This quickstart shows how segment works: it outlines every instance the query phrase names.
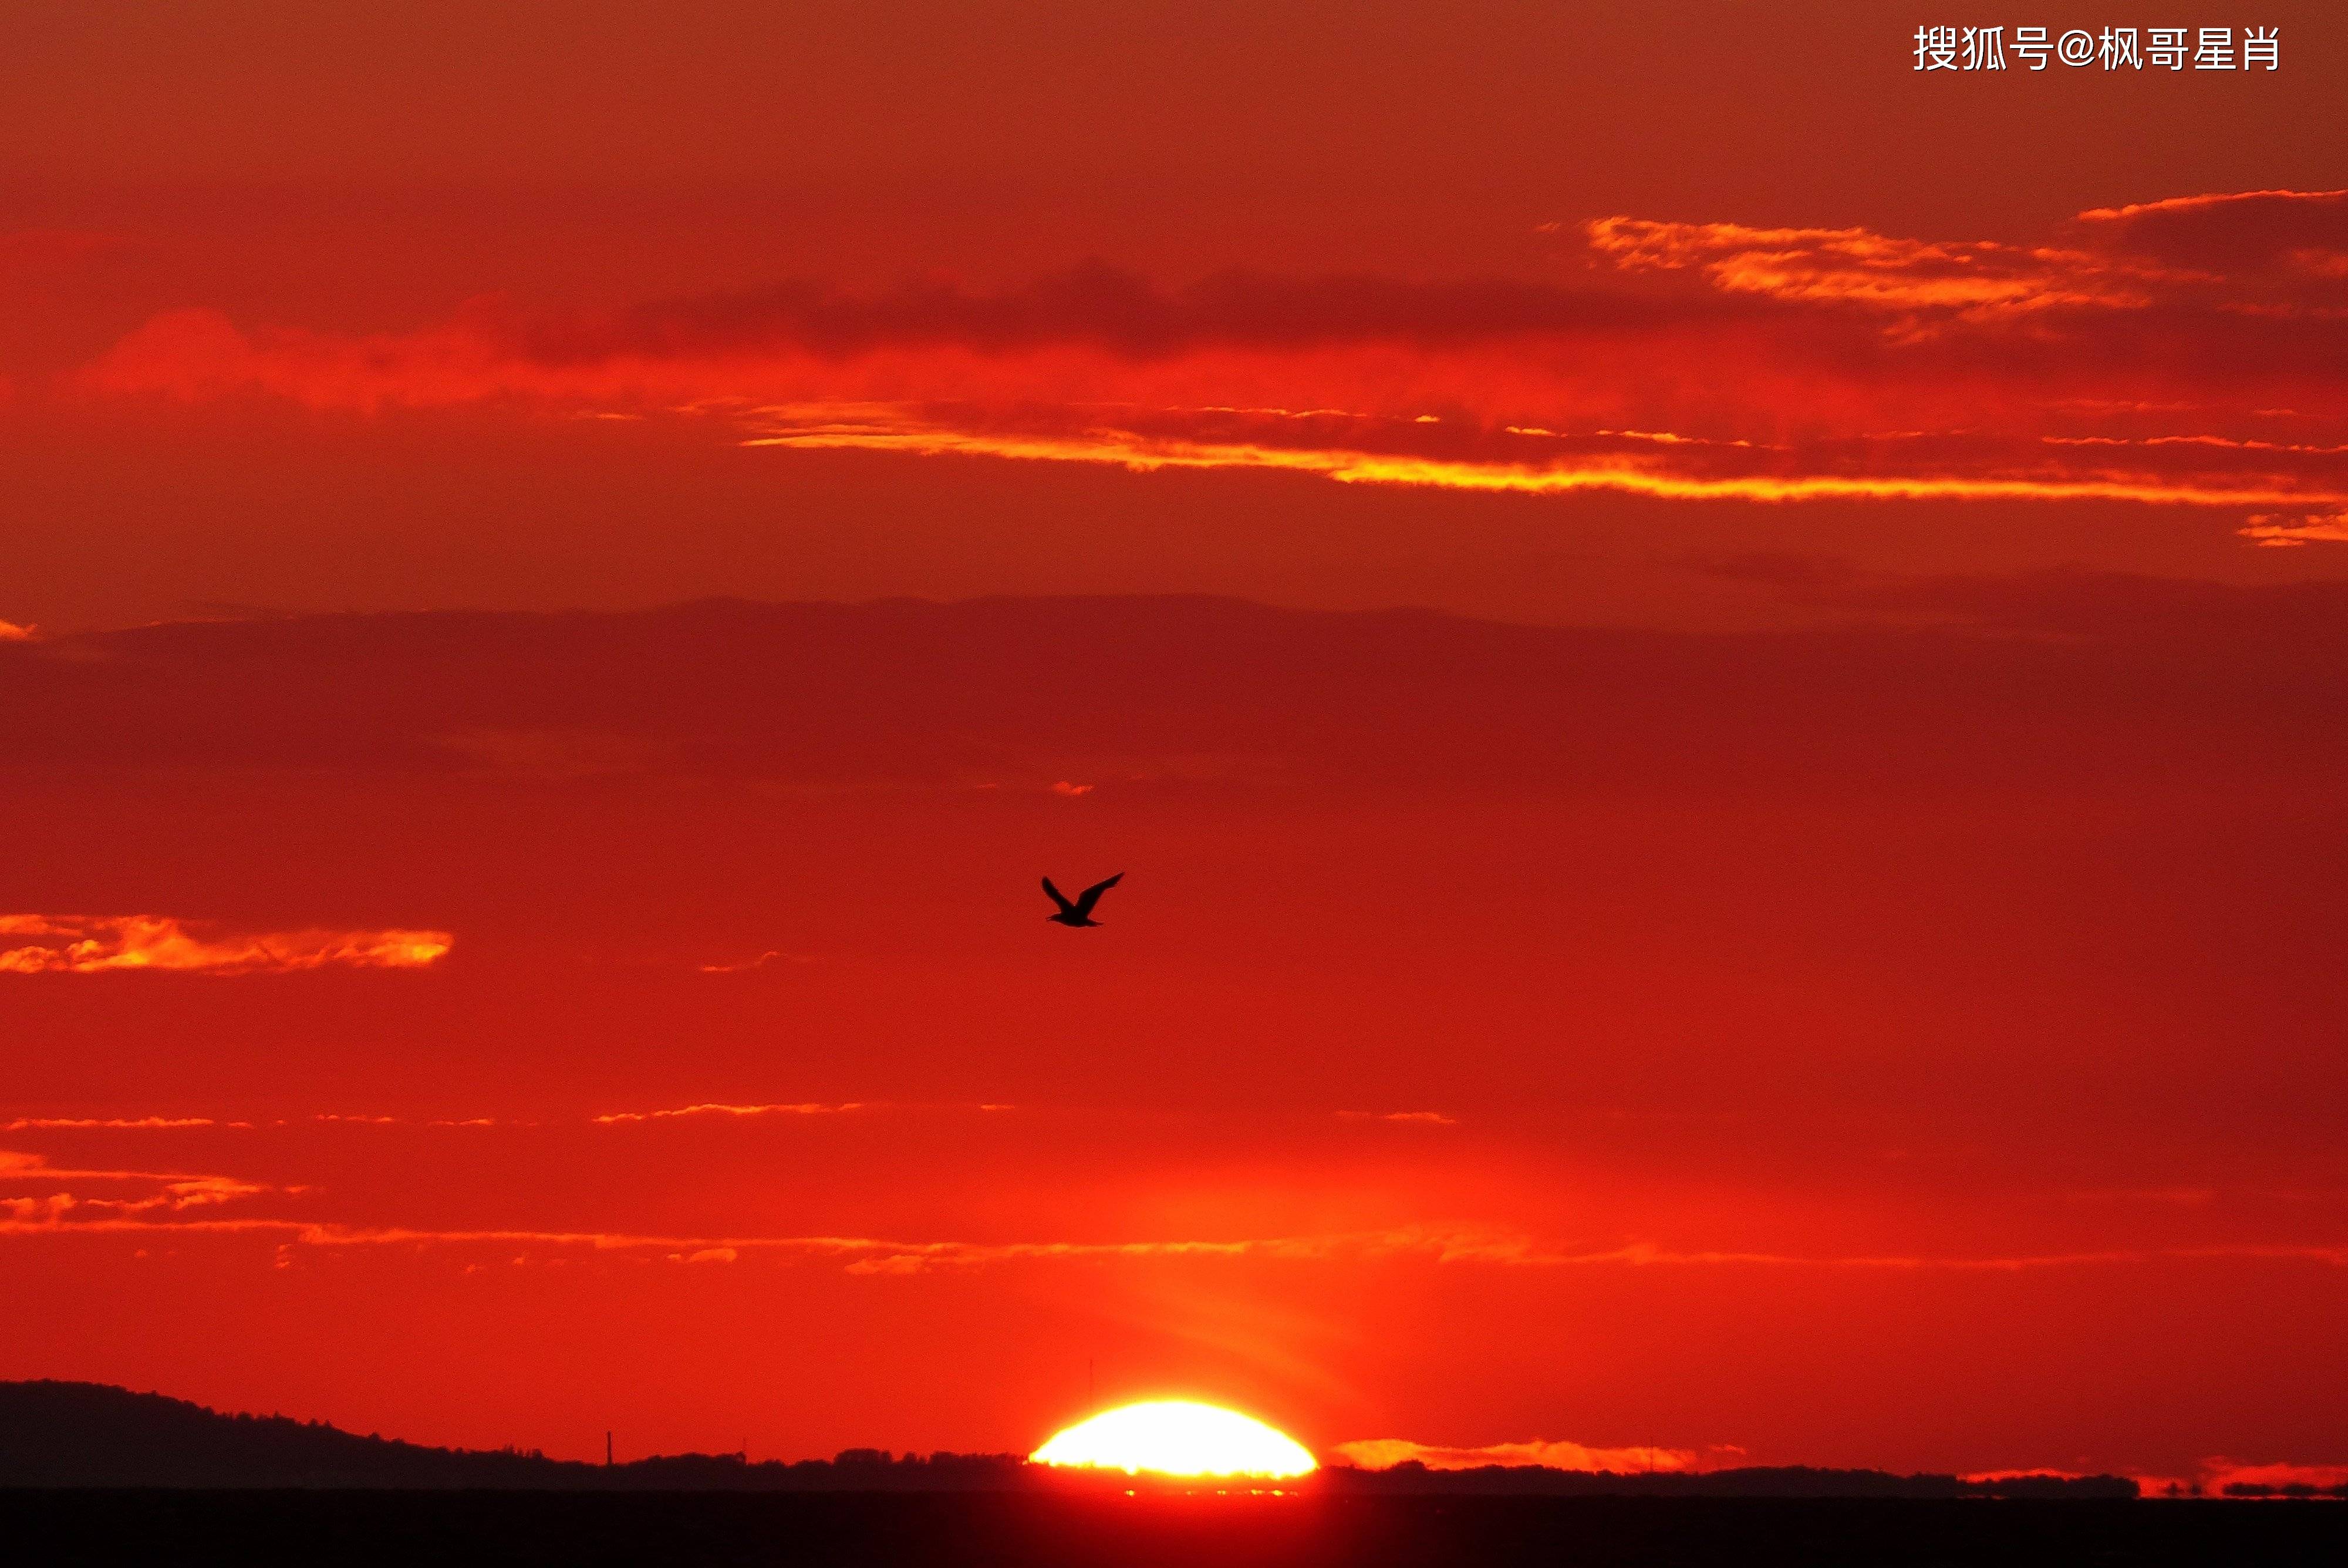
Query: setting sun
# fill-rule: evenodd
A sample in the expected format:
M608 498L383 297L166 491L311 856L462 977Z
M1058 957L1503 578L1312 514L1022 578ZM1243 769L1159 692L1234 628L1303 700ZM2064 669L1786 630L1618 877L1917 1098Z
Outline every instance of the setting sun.
M1133 1404L1099 1414L1057 1433L1031 1456L1034 1461L1051 1465L1092 1467L1181 1476L1200 1475L1282 1478L1303 1475L1318 1468L1310 1451L1273 1428L1240 1413L1193 1401L1164 1400Z

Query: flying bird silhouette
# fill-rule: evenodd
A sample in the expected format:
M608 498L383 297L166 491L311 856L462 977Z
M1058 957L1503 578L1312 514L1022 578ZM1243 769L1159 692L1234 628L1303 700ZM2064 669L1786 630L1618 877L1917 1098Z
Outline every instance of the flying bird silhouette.
M1091 914L1103 894L1121 881L1123 873L1118 873L1087 888L1073 902L1060 892L1047 876L1043 879L1042 887L1057 907L1056 912L1045 917L1051 921L1073 927L1095 927L1102 924L1091 918Z

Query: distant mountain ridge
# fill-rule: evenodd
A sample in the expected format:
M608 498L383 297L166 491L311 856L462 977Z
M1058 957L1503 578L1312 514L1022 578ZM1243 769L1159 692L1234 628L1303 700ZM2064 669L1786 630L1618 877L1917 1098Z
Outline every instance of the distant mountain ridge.
M124 1487L546 1490L988 1490L1012 1485L1024 1461L1014 1456L909 1455L901 1460L879 1450L849 1450L834 1460L747 1463L736 1454L657 1456L611 1466L549 1458L537 1450L445 1449L347 1432L324 1423L221 1411L170 1397L95 1383L36 1380L0 1383L0 1487Z
M222 1413L188 1401L95 1383L37 1380L0 1383L0 1488L135 1488L573 1491L1006 1491L1075 1481L1066 1472L1040 1472L1014 1454L893 1456L885 1450L850 1450L829 1460L747 1462L736 1454L658 1456L610 1466L549 1458L534 1450L468 1450L428 1447L283 1417ZM1851 1498L2051 1497L2134 1498L2136 1484L2122 1478L2031 1476L1975 1482L1951 1476L1790 1467L1628 1474L1493 1466L1464 1471L1434 1471L1407 1464L1385 1471L1326 1469L1313 1485L1346 1493L1409 1493Z

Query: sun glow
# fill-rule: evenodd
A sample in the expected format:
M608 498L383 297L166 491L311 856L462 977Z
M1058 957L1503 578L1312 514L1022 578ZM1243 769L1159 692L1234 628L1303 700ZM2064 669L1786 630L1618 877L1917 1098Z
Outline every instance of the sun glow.
M1035 1462L1185 1476L1241 1476L1282 1478L1303 1475L1318 1468L1310 1451L1273 1428L1240 1413L1193 1401L1163 1400L1137 1403L1107 1411L1058 1432L1030 1457Z

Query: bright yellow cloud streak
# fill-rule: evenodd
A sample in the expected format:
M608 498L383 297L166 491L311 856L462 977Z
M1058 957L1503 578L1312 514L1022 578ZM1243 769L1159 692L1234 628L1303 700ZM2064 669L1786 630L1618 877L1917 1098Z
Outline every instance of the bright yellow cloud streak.
M1622 462L1536 465L1431 458L1330 449L1144 437L1107 428L1067 436L972 432L919 424L892 426L843 422L747 437L745 446L880 451L927 456L967 456L1108 465L1145 473L1169 468L1259 469L1308 474L1344 483L1410 486L1481 492L1547 495L1604 489L1674 499L1736 499L1770 502L1842 499L2100 500L2219 507L2333 506L2348 504L2348 492L2289 489L2268 485L2213 485L2104 477L2059 479L1937 476L1751 475L1700 477L1642 467Z

